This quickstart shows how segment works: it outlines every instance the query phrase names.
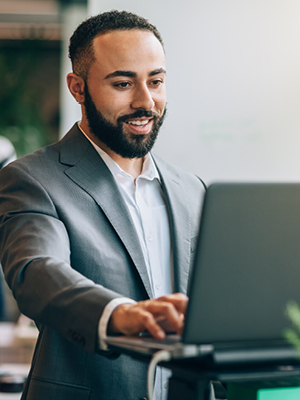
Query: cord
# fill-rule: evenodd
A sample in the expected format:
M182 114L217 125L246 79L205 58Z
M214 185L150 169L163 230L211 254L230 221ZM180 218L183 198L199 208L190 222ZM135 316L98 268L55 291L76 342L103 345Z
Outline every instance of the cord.
M155 369L159 362L164 361L168 361L171 359L171 355L169 351L164 350L160 350L154 354L149 364L148 369L147 382L148 396L148 400L153 400L154 383Z

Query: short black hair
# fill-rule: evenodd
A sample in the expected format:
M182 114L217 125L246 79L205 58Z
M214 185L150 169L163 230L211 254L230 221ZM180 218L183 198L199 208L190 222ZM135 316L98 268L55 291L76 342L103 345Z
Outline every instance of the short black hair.
M73 72L80 76L86 80L88 76L89 68L90 64L94 61L93 40L98 36L114 30L142 30L152 32L164 48L162 37L156 27L148 22L148 20L133 13L125 11L112 10L112 11L102 13L87 19L80 24L75 31L70 39L69 52L69 57L72 63Z

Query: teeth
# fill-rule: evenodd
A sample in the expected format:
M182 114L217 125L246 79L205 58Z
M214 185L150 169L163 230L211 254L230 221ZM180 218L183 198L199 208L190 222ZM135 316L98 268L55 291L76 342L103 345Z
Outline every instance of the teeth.
M150 120L144 120L142 121L137 120L133 121L129 121L128 123L134 125L140 125L138 126L142 125L146 125L149 121Z

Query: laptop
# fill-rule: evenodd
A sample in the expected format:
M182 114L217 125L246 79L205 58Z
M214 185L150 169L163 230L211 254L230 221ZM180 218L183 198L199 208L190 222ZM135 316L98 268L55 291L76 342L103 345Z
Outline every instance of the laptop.
M285 340L285 330L293 326L286 314L287 305L292 301L300 304L300 184L250 183L219 183L208 186L203 205L197 247L191 272L188 290L189 300L182 337L172 336L161 341L145 337L109 336L107 342L109 346L122 351L150 355L159 350L164 349L169 351L173 359L196 358L207 360L214 365L233 365L265 363L296 364L299 360L299 352Z

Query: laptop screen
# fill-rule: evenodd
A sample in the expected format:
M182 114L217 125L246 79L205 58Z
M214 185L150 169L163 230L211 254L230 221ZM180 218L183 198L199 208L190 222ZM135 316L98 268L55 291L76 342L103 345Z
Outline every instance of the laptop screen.
M250 346L259 343L271 344L283 340L283 331L292 324L286 316L286 306L291 300L300 304L300 184L245 184L226 184L214 184L208 188L203 206L201 223L193 269L191 273L188 294L190 298L183 335L183 342L199 344L208 343L246 343Z

